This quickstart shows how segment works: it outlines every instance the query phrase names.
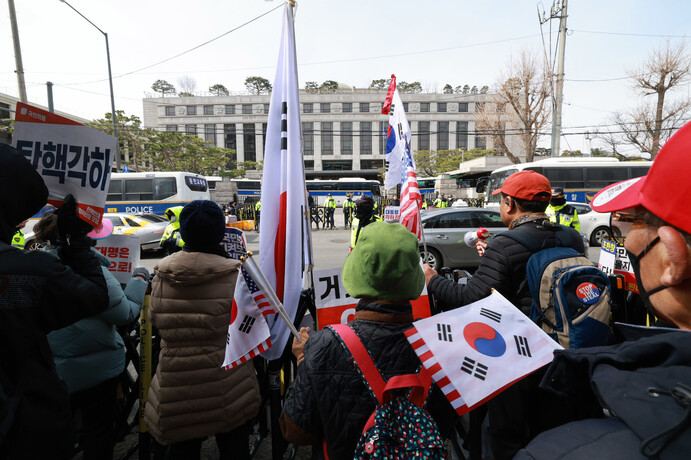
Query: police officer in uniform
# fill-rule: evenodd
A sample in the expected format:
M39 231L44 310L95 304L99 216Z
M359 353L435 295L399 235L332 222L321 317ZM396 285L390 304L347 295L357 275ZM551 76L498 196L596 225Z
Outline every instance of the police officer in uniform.
M174 253L182 249L184 242L179 231L180 226L179 217L184 206L177 206L166 209L165 216L170 222L164 231L164 233L159 243L166 256Z
M375 209L375 203L372 196L364 195L355 201L355 217L352 222L351 238L351 242L350 246L351 250L356 244L359 237L360 233L364 227L373 222L380 222L384 220L376 214Z
M24 249L25 245L25 238L22 229L27 225L28 219L18 224L16 233L13 236L11 242L11 246L15 247L19 249Z
M550 204L546 210L546 213L549 217L551 222L558 223L565 226L573 228L580 233L580 222L576 210L573 206L566 204L566 199L564 193L563 188L559 187L554 187L552 190L552 196L550 202Z
M348 195L343 203L344 225L345 229L348 229L352 224L351 220L353 216L355 208L355 204L352 199L351 195Z
M334 214L336 206L336 201L330 193L325 201L324 208L325 213L324 228L335 229Z
M255 229L258 233L259 229L260 220L261 208L261 200L259 200L255 205Z

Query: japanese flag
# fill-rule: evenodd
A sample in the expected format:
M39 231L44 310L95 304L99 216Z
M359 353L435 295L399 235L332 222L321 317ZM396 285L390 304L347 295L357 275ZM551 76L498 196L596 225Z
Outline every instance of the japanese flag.
M554 350L563 348L499 293L496 289L487 298L453 310L415 322L414 327L405 333L425 368L430 371L435 381L447 397L458 414L462 415L490 399L519 380L552 361Z

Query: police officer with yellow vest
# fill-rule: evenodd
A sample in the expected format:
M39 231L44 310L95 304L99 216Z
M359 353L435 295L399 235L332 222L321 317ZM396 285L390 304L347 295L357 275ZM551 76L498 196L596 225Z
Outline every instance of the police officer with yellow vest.
M343 209L345 228L346 230L350 226L352 226L352 219L354 215L355 208L355 204L352 198L349 194L343 204Z
M564 193L563 188L559 187L554 187L552 190L552 196L550 201L550 205L546 208L546 213L549 217L551 222L558 223L565 226L573 228L580 233L580 222L575 207L566 204L566 199Z
M379 222L383 221L381 217L375 214L375 203L372 196L363 195L355 201L355 217L352 222L351 239L350 249L352 249L356 244L359 237L360 233L364 227L373 222Z
M165 216L170 222L166 228L159 244L163 250L166 256L174 253L182 249L184 242L179 232L180 224L179 219L183 206L177 206L166 209Z
M439 208L443 208L447 207L447 203L443 193L441 193L435 200L433 204L434 207Z
M25 245L25 238L22 229L25 227L28 220L26 220L18 224L16 233L13 236L11 240L11 246L20 249L24 249Z
M336 202L332 195L329 193L324 205L324 228L336 229L335 228L334 215L336 206Z
M259 229L260 220L261 208L261 200L260 200L256 202L255 207L255 229L258 233Z

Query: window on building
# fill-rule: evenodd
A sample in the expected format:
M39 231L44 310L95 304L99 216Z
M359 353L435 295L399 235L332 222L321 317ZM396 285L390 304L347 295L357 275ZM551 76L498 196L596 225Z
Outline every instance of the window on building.
M262 126L262 145L265 153L266 149L266 140L268 125L267 123L263 123Z
M342 112L345 113L351 113L353 110L352 103L343 103L342 106Z
M243 104L242 107L242 113L245 114L252 114L252 105L250 104Z
M313 122L302 122L303 149L304 155L314 155L314 139Z
M243 124L243 137L244 157L244 161L256 161L256 148L255 125L252 123ZM244 105L243 107L243 113L244 111ZM251 110L251 104L250 107Z
M168 116L175 116L175 107L173 106L166 106L165 109L165 115Z
M380 168L384 166L384 160L376 160L362 159L360 168L363 170L372 170Z
M235 124L224 124L224 144L225 148L230 149L236 151L237 149L236 126Z
M370 104L368 103L359 103L359 111L362 113L366 113L370 111Z
M197 133L197 126L195 125L185 125L185 133L188 135L196 135Z
M270 104L263 104L264 114L269 114L270 106Z
M407 113L409 110L409 103L407 102L405 102L403 103L404 111Z
M305 170L314 170L314 160L304 160L304 166Z
M203 108L204 115L212 115L214 114L213 105L204 105Z
M447 103L437 103L437 112L447 112Z
M321 122L321 151L322 155L333 155L333 122Z
M215 125L213 124L205 124L204 127L204 136L205 142L211 145L215 145L216 144L215 133Z
M225 105L225 114L229 115L231 114L235 114L235 105Z
M418 122L418 150L430 150L430 122Z
M359 122L360 132L360 154L372 154L372 122Z
M191 115L196 115L197 113L197 107L195 106L186 106L186 113L188 116Z
M466 150L468 149L468 122L456 122L456 148Z
M487 149L487 141L485 136L476 136L475 140L476 146L476 148L484 150Z
M325 171L337 171L352 170L352 160L323 160L322 165L322 169Z
M303 103L303 113L313 113L313 103Z
M353 126L352 122L341 122L340 124L341 154L347 155L353 155Z
M468 112L468 103L459 103L459 112Z
M386 155L386 139L389 123L383 121L379 123L378 142L379 154Z
M430 112L430 103L428 102L421 102L420 105L420 112Z
M176 132L177 130L177 125L166 125L166 131L169 132Z
M331 104L329 103L320 103L320 112L323 113L330 113L331 111Z
M449 122L445 121L445 122L437 122L437 150L449 150Z

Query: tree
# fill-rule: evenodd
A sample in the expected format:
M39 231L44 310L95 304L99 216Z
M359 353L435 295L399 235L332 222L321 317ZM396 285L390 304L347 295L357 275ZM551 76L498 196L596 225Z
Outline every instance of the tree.
M526 162L533 161L539 137L548 122L551 112L550 100L551 90L548 70L544 62L527 51L522 51L517 60L512 60L503 73L498 87L490 101L494 103L476 105L476 129L492 138L495 148L514 163L521 163L517 152L512 152L506 142L506 126L518 138L518 142L526 156ZM497 111L496 106L505 104L505 110Z
M653 160L659 151L661 146L675 130L682 126L691 107L691 99L688 95L682 96L673 101L667 101L668 93L678 89L683 90L691 72L691 58L683 41L674 46L668 39L664 45L652 52L645 63L640 68L627 72L634 81L634 91L640 94L644 99L638 107L626 114L618 114L613 118L619 126L627 142L650 155ZM653 101L646 100L646 96L655 96Z
M124 111L118 110L116 115L118 134L118 140L121 152L126 152L130 154L131 164L133 172L139 172L139 167L140 157L145 149L150 137L151 132L141 128L141 121L136 115L127 116ZM109 112L105 114L104 118L91 121L87 125L107 134L113 135L112 114Z
M210 86L208 90L212 95L217 96L226 96L230 95L228 90L224 85L220 84L215 84L211 86Z
M176 90L174 86L165 80L159 79L153 83L151 87L154 92L161 93L161 97L165 97L166 94L176 94Z
M262 77L256 76L251 76L246 78L245 83L244 83L247 90L250 94L260 95L261 94L269 94L272 90L272 86L269 80Z
M437 151L431 150L419 150L414 152L415 161L419 177L434 177L442 173L452 171L458 169L459 165L463 160L467 161L476 158L496 154L495 150L472 149L465 152L459 149L454 150L441 150Z
M420 82L414 82L410 83L403 81L397 83L397 87L400 93L422 93L422 88Z
M319 90L319 84L315 81L309 81L305 83L305 90L308 92L313 93L317 93Z
M385 90L389 88L390 80L388 79L375 79L377 80L372 80L372 81L369 87L371 89L381 90Z
M563 150L560 156L563 157L582 157L583 153L579 150Z
M233 154L233 150L208 145L200 137L177 132L155 131L151 135L147 146L146 157L155 168L165 171L187 171L204 175L212 175L225 168L226 164Z
M196 89L196 81L192 76L184 75L178 80L178 84L181 89L180 95L182 96L189 97L193 96Z
M248 170L262 170L263 166L262 162L246 161L246 162L237 164L237 168L221 172L220 175L229 177L234 178L241 178L245 177Z
M319 88L320 93L334 93L338 88L338 82L337 82L333 80L327 80L323 82Z
M453 92L453 88L450 84L446 84L443 89L443 93L446 94L452 94Z

